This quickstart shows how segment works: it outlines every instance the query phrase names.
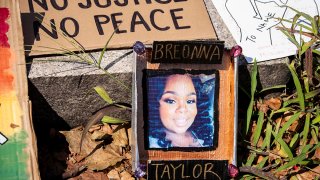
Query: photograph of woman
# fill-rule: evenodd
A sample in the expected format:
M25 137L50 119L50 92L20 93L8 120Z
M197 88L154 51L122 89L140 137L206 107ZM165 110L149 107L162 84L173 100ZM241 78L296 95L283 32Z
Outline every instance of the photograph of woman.
M148 119L148 134L148 149L155 149L186 148L209 148L214 146L214 107L216 80L216 71L187 71L174 69L176 70L165 70L147 71L147 76L146 81L147 85L148 105L147 115Z

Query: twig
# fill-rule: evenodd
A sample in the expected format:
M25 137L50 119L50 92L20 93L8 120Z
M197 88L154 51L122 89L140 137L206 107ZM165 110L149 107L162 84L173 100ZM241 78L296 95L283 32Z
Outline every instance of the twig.
M259 169L255 167L243 166L239 168L240 172L250 173L265 179L272 180L278 180L278 178L276 178L273 174L269 172L265 172L260 169Z

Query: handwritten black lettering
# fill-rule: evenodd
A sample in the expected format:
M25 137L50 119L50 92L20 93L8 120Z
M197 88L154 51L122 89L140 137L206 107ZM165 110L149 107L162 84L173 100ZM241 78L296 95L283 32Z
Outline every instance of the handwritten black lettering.
M110 19L107 15L95 15L94 18L95 22L99 35L104 35L104 30L103 32L102 24L106 24L109 23Z
M82 2L78 3L78 6L83 9L87 9L91 7L92 3L91 0L86 0L86 4L80 3Z
M36 38L37 41L40 41L39 31L40 29L42 30L48 35L52 38L54 39L58 39L57 29L55 23L54 19L51 19L50 21L51 31L44 26L38 21L34 21L33 24L34 34Z
M66 17L65 19L64 17L60 23L60 27L62 31L66 33L69 37L76 37L79 33L79 24L75 19L70 17ZM71 22L71 24L73 24L68 27L73 26L74 30L73 33L70 33L70 32L69 28L67 31L66 25L67 21Z
M101 4L100 1L101 0L94 0L96 6L100 8L106 8L110 6L111 4L111 0L104 0L105 2L105 4Z
M120 29L119 25L124 21L120 20L117 20L118 15L119 16L121 16L124 14L122 13L113 13L112 15L111 13L111 18L113 26L114 29L117 34L124 33L128 32L126 31L128 30L120 30Z
M184 19L183 18L183 16L177 16L176 13L184 11L183 10L183 8L176 8L178 9L174 9L170 10L170 13L172 17L173 23L175 27L175 29L188 29L192 27L190 26L180 26L178 22L178 20Z
M51 3L53 7L57 10L61 11L66 9L68 5L68 0L63 0L63 4L61 5L57 5L59 4L55 1L57 0L51 0Z
M128 0L123 0L122 4L120 1L121 0L116 0L114 1L117 6L127 6L128 4Z
M161 4L167 4L171 2L171 0L154 0L157 2Z
M156 18L155 17L156 12L160 12L160 13L164 14L164 11L160 9L155 9L151 11L150 16L151 25L158 30L163 31L169 30L170 28L169 26L161 27L156 24L155 21Z
M253 42L257 42L255 41L256 37L257 36L251 35L249 38L247 35L246 40L247 42L248 40Z
M28 0L29 8L30 12L33 13L35 12L34 7L33 1L34 2L36 2L43 10L48 11L48 7L47 2L46 0Z
M130 30L131 32L135 32L135 29L136 25L140 25L140 24L144 25L144 26L147 31L151 31L151 29L142 16L138 11L135 11L132 17L131 26Z

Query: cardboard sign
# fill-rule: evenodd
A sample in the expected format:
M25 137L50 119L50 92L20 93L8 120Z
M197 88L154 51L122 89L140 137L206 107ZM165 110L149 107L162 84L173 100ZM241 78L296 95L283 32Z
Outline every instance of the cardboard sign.
M153 52L152 56L151 63L184 63L207 64L220 64L222 61L223 52L224 46L224 42L220 41L171 41L161 42L155 41L153 44Z
M39 180L40 176L38 167L37 144L31 114L31 103L29 100L27 75L25 63L26 63L24 52L23 43L19 4L18 0L5 1L1 0L0 3L0 163L0 179L28 179Z
M217 39L216 35L211 22L203 0L120 0L80 0L75 2L66 0L20 0L20 4L21 10L25 41L25 45L32 50L30 55L37 55L55 53L61 52L62 50L81 51L80 47L74 44L79 43L87 50L103 48L107 41L114 31L116 31L109 45L109 48L130 47L138 40L146 44L150 44L155 40L184 40L207 39ZM71 38L64 38L64 34ZM73 41L73 44L69 41Z
M201 160L191 160L187 161L148 161L148 180L161 180L184 179L188 180L197 179L208 179L212 180L217 179L228 179L228 173L227 169L228 165L228 161Z

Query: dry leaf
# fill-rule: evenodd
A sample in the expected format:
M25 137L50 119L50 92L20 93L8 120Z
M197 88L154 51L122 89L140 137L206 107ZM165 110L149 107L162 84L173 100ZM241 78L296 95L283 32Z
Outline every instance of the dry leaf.
M120 179L120 175L119 175L118 171L117 171L114 169L113 168L110 172L109 171L107 175L109 179L119 180Z
M85 157L85 163L88 167L88 169L95 170L102 170L117 163L121 161L125 158L118 153L113 150L113 146L108 145L105 149L101 146L100 148L101 141L100 143L90 140L87 135L83 141L83 145L81 155L82 158ZM77 130L65 131L60 132L65 135L67 142L68 140L70 151L73 152L78 152L82 131L75 129Z
M257 107L259 110L260 111L264 113L268 113L267 112L269 109L267 105L263 103L257 102Z
M120 173L121 180L134 180L134 179L130 173L126 171L124 171Z
M114 165L124 159L124 157L120 155L120 154L116 152L115 152L109 145L104 148L100 148L95 151L89 156L85 159L85 163L88 167L89 169L94 170L102 170Z
M117 131L113 133L112 138L113 136L113 142L111 142L115 145L122 147L126 147L128 144L128 139L127 134L125 128L122 128Z
M129 145L133 145L134 141L133 143L132 136L132 128L128 128L130 129L127 129L127 133L129 142Z
M102 127L102 131L106 132L106 133L111 135L113 133L113 129L109 126L111 125L106 124Z
M97 130L100 130L101 128L101 124L98 124L94 125L90 128L89 128L88 132L92 133Z
M267 100L264 100L264 102L267 106L273 110L277 110L280 109L281 105L281 103L282 103L280 98L271 98Z
M73 178L68 179L71 180L109 180L109 178L102 172L93 172L87 171L82 173L78 176Z
M93 140L98 140L102 139L107 136L111 136L109 134L103 131L97 131L99 130L95 131L90 135L90 139Z
M320 177L319 172L320 174L320 166L316 166L318 167L312 169L312 171L308 171L300 174L297 174L296 177L300 180L307 180L311 179L309 180L316 179L318 176L318 178ZM316 173L317 172L319 173Z
M313 157L314 158L318 160L320 160L320 148L317 148Z
M69 144L69 148L71 153L78 153L79 151L80 141L82 133L82 130L78 129L73 129L69 131L60 131L66 138L66 139ZM83 155L85 156L91 153L93 149L94 149L102 142L97 142L93 141L88 137L90 136L86 136L83 142L81 155Z

